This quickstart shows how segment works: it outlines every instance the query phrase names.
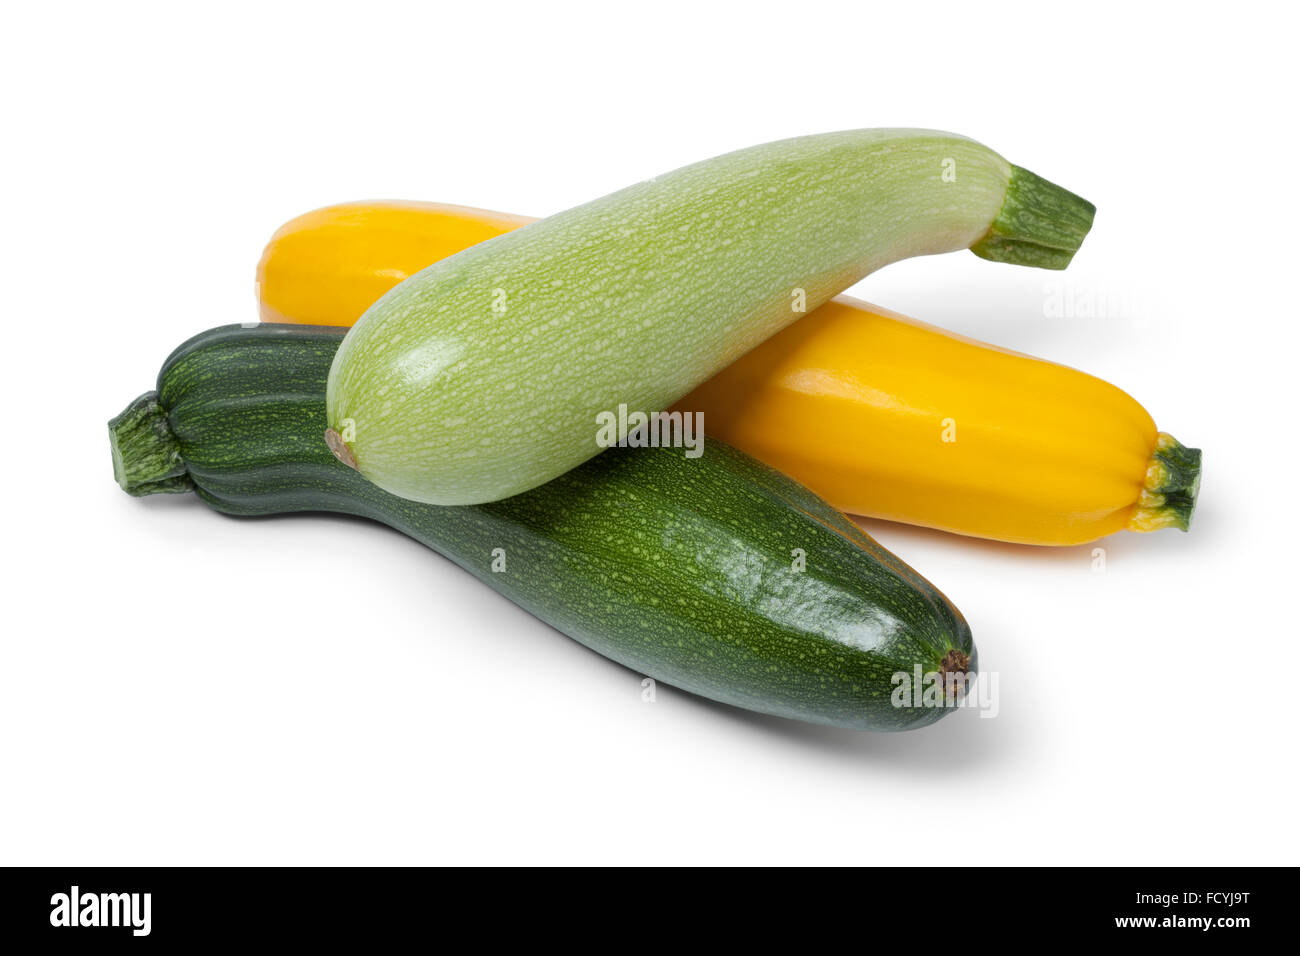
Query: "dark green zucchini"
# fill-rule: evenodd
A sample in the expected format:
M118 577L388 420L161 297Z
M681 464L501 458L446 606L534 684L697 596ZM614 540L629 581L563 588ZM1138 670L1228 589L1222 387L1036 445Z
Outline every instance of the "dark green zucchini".
M444 508L389 495L337 460L324 442L326 377L344 329L282 325L216 328L189 340L166 360L156 386L110 423L116 477L131 494L193 491L216 511L237 515L322 511L362 516L385 523L441 553L544 621L603 655L667 684L740 707L813 722L886 731L931 724L951 707L893 706L894 674L965 675L975 669L975 651L965 619L935 588L810 491L726 445L710 440L697 460L671 448L611 449L534 491L485 505ZM505 571L493 572L494 549L504 549Z

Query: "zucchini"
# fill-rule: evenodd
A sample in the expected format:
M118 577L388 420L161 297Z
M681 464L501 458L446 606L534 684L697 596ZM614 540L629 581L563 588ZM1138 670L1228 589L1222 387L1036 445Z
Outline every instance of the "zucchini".
M569 470L601 450L596 418L623 405L644 414L660 411L776 332L876 269L901 258L970 248L987 259L1063 269L1092 225L1093 206L961 136L922 130L857 130L769 143L698 163L493 238L427 267L380 298L353 327L335 360L328 383L329 441L338 456L385 490L415 500L439 504L474 504L526 491Z
M931 685L974 672L977 657L965 619L936 589L835 510L791 480L717 441L701 459L687 459L671 448L613 449L530 493L475 507L436 507L388 494L336 460L321 440L325 419L325 382L344 330L296 325L227 326L200 334L175 351L161 369L156 390L140 397L109 424L116 480L131 494L194 492L212 508L234 516L333 511L378 520L438 551L531 613L597 652L657 680L738 707L818 723L877 730L902 730L932 723L951 706L893 706L894 675L932 674ZM493 573L494 549L505 549L506 571Z

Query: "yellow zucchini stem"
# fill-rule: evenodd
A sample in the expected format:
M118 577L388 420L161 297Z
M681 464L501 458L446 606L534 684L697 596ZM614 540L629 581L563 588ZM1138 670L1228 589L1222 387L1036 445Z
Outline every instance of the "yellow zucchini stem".
M1127 530L1143 532L1172 528L1188 531L1200 484L1202 453L1200 449L1187 448L1167 433L1160 432L1136 509Z
M145 496L158 493L183 493L193 490L193 482L188 474L180 446L168 423L166 414L160 406L158 392L152 391L138 397L120 414L108 423L115 479L126 492L134 496Z

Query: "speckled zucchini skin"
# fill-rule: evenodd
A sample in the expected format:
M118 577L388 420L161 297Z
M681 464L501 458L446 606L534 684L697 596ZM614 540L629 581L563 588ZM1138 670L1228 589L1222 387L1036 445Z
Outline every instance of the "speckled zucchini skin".
M622 405L647 414L662 410L755 346L878 268L900 259L977 247L985 257L1062 269L1091 223L1092 205L1017 168L981 144L952 134L914 129L866 129L807 136L756 146L693 164L485 241L428 267L390 290L363 314L338 353L328 385L329 426L347 437L350 458L373 483L403 497L435 504L477 504L528 491L599 453L594 417Z
M895 672L936 672L954 649L975 665L971 633L962 616L935 588L834 509L799 485L728 446L709 440L700 459L687 459L680 449L612 449L537 489L487 506L445 507L418 503L386 493L334 458L324 442L326 377L344 330L322 327L266 325L215 329L189 340L168 359L158 377L158 398L197 495L218 511L241 516L320 511L361 516L383 522L446 556L534 615L604 656L664 683L739 707L811 722L877 730L902 730L932 723L951 708L896 708L890 700ZM506 571L491 571L496 548L504 549ZM806 554L806 571L794 570L794 548Z

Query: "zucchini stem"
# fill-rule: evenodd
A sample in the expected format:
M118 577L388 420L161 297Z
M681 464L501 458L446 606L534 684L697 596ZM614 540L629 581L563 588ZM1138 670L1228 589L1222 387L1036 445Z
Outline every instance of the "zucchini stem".
M1149 465L1136 510L1128 525L1128 530L1144 532L1173 527L1183 531L1188 531L1198 495L1201 475L1202 451L1198 449L1185 447L1169 434L1161 432L1158 436L1156 447Z
M1092 226L1096 206L1071 192L1048 181L1027 170L1013 165L1002 207L985 237L971 247L971 251L985 259L1019 265L1058 270L1066 268Z
M155 390L140 396L108 424L115 478L124 491L134 496L144 496L160 493L185 493L194 489L193 481L188 474L180 445L170 427Z

